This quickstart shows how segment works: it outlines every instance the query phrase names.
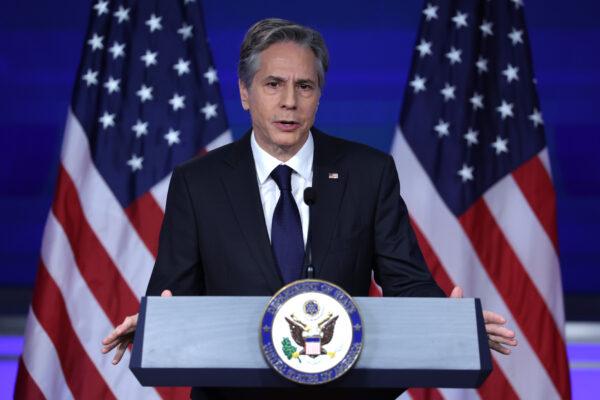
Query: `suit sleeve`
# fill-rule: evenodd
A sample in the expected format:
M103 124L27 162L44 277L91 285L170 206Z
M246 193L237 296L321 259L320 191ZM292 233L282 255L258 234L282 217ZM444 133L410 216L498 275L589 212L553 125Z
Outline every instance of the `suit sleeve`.
M164 218L160 234L158 254L148 286L146 295L160 295L163 290L168 289L172 291L174 295L197 295L204 294L204 287L203 272L199 247L197 221L185 176L180 169L175 169L170 182Z
M374 235L375 245L375 279L382 288L384 296L431 297L445 297L444 293L434 281L425 262L410 224L408 212L404 202L400 195L400 186L397 172L392 157L387 156L379 186L375 219Z

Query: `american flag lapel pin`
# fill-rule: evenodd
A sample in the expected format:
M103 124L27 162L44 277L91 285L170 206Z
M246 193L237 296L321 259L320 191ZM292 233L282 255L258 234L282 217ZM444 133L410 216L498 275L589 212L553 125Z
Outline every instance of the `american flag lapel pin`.
M331 172L328 174L328 178L333 180L337 180L339 178L339 174L336 172Z

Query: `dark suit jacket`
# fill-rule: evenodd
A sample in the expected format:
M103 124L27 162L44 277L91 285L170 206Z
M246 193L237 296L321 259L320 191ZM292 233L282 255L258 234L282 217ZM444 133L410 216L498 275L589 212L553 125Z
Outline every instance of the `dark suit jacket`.
M171 180L156 262L146 295L159 295L165 289L171 289L175 295L272 295L283 286L272 252L263 213L252 152L249 133L238 141L220 148L175 169ZM367 146L332 137L313 128L314 147L313 184L317 199L310 211L310 229L315 278L329 281L342 287L352 296L368 296L372 269L386 296L409 296L436 297L445 295L433 280L426 266L409 223L408 213L400 194L398 177L393 159L388 155ZM266 394L246 391L228 393L230 397L219 397L216 390L203 392L210 398L267 398ZM289 392L272 391L270 398L291 398ZM353 398L348 392L340 396L328 392L324 398ZM201 398L202 392L194 390L192 396Z

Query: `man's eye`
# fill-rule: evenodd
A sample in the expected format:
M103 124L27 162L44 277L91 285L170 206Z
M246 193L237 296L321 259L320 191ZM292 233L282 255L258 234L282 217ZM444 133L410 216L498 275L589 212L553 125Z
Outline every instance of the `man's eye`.
M312 89L312 85L308 84L300 84L298 85L301 90L310 90Z
M275 81L269 81L271 82L267 82L267 86L273 88L275 88L279 86L279 82Z

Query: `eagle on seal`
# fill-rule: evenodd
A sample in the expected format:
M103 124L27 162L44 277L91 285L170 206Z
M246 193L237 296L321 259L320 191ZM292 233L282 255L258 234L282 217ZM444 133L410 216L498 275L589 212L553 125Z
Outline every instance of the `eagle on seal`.
M328 354L327 350L322 346L329 344L333 337L336 322L339 316L329 313L323 320L315 325L311 326L301 321L292 314L289 318L285 317L290 329L291 335L296 344L303 348L299 351L299 355L307 355L314 358L320 355L324 355Z

